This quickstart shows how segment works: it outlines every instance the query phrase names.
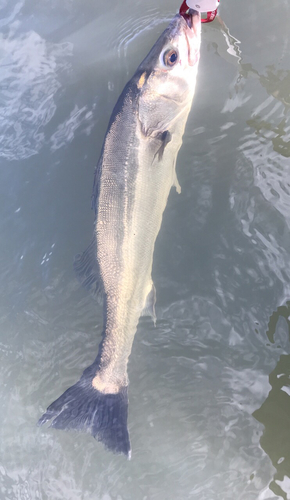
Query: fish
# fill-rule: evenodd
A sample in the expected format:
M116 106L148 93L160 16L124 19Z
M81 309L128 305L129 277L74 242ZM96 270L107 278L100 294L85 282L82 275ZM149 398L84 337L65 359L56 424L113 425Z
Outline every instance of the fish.
M127 365L140 316L149 314L156 323L155 305L157 293L151 276L155 241L159 232L169 193L173 185L179 193L180 189L176 174L176 161L195 91L200 52L201 26L200 13L191 9L186 13L176 15L154 45L122 92L112 112L94 177L92 204L95 214L93 237L91 245L75 259L75 270L83 285L94 292L103 302L103 326L102 337L96 359L83 373L79 381L68 389L50 405L37 424L42 425L49 421L52 428L68 430L73 429L90 433L108 449L115 453L131 457L131 448L128 427L128 381Z

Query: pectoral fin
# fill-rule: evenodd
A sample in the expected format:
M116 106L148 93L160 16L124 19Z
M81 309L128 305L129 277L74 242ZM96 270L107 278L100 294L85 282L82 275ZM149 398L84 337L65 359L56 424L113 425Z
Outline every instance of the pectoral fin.
M163 132L158 133L157 139L161 141L161 144L154 156L153 161L155 160L156 156L158 156L158 161L161 161L163 157L164 152L166 145L170 142L172 137L170 132L167 130Z
M146 299L145 306L142 312L142 316L151 316L154 323L154 326L156 326L156 315L155 311L156 295L156 290L153 282L152 281L152 286L148 294Z

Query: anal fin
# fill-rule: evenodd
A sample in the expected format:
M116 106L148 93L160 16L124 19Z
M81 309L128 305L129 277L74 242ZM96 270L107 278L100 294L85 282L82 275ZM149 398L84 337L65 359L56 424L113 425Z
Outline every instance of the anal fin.
M142 316L151 316L152 319L154 323L154 326L156 326L156 315L155 311L156 295L156 290L153 281L152 282L152 286L146 298L145 306L144 307L142 311Z
M174 174L174 178L173 185L176 189L176 191L179 195L181 192L181 187L178 180L177 175L175 170Z

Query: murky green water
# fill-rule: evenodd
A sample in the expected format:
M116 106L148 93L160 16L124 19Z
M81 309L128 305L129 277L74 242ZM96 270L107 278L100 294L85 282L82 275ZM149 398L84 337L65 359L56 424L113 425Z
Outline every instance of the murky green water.
M129 365L130 389L129 426L133 451L131 462L106 452L91 436L37 428L35 424L47 405L78 379L84 368L95 359L102 325L102 308L78 285L72 266L74 255L85 249L91 238L93 214L89 208L94 169L111 112L121 89L179 6L176 2L126 1L117 3L43 0L1 0L0 73L0 229L0 343L1 355L0 500L163 500L290 499L290 113L290 7L287 0L277 0L275 9L269 0L221 0L220 14L225 26L217 21L203 27L201 57L196 94L177 165L181 196L172 191L156 245L153 276L157 292L157 324L155 329L150 318L141 318Z

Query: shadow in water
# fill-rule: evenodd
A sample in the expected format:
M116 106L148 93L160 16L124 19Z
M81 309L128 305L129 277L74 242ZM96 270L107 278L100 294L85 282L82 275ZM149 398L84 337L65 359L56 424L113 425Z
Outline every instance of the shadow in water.
M276 367L269 376L269 381L272 388L267 398L260 408L253 413L253 416L265 426L264 431L260 441L261 446L270 458L277 471L269 487L277 495L281 497L285 500L289 498L290 477L290 372L290 355L281 355ZM267 335L270 342L274 344L274 336L278 322L282 317L286 320L290 337L290 300L284 306L280 306L271 316L268 327Z
M285 111L290 105L290 71L280 70L275 71L274 67L267 67L267 75L261 75L253 68L251 64L241 64L243 75L246 76L248 72L258 77L261 84L266 90L268 94L272 96L279 101L285 106ZM252 118L246 122L251 127L255 129L258 135L272 140L273 150L286 158L290 158L290 146L289 135L287 132L287 121L286 114L277 126L258 117ZM269 132L273 136L269 138Z

